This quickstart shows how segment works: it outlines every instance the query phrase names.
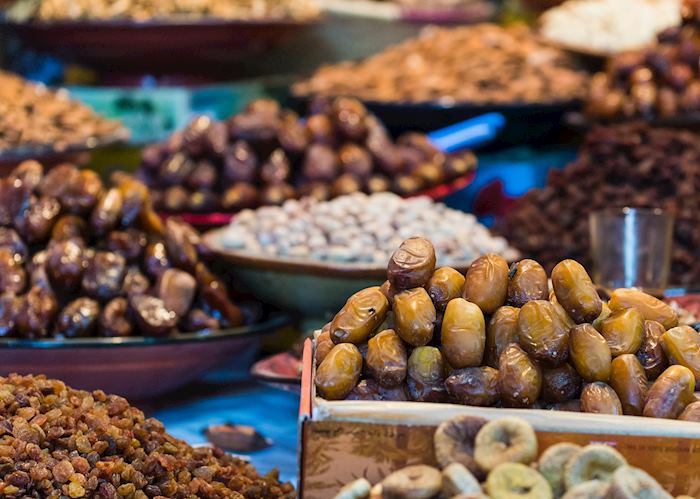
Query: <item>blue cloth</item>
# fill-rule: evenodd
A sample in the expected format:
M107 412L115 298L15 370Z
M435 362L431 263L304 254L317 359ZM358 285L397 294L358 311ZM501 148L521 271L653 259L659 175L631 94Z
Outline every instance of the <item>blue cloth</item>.
M210 425L232 423L252 426L263 435L273 441L270 448L244 455L248 457L262 475L274 468L280 469L280 480L290 481L296 485L297 479L298 415L299 395L267 387L253 382L248 382L223 389L213 390L205 385L197 385L157 403L154 411L146 411L162 421L169 433L193 445L207 443L204 431Z

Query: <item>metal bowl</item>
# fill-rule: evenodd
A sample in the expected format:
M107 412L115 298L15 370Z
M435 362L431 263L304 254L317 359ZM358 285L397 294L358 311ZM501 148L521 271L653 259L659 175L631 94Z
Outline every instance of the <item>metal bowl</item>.
M203 235L203 241L222 266L252 294L261 301L301 315L302 317L323 319L336 313L352 294L367 287L379 285L386 280L386 264L335 263L279 257L271 257L227 249L220 241L226 228L211 230ZM466 263L452 266L464 274L470 264Z
M144 337L61 339L32 340L11 338L0 339L0 374L44 374L48 377L60 379L73 387L89 390L101 389L108 393L115 393L134 400L142 400L166 393L197 379L206 372L233 359L247 359L251 362L259 348L262 336L275 331L289 324L290 318L285 314L277 313L254 325L224 330L193 333L178 333L164 338Z

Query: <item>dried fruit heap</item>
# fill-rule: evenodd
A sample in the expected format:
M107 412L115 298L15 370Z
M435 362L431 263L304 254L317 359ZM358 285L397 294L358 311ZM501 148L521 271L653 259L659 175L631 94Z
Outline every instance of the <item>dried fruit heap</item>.
M60 381L30 376L11 375L0 380L0 496L8 499L35 497L50 499L92 497L98 499L131 498L135 499L246 498L296 498L292 485L279 483L275 472L262 478L249 463L225 454L217 449L195 449L166 433L161 422L151 418L146 419L142 411L130 406L124 398L95 391L91 393L69 388Z
M17 336L22 338L150 335L163 336L175 330L193 331L239 326L243 321L242 312L229 299L225 285L210 272L199 256L199 236L189 225L169 219L164 226L151 207L147 187L130 177L117 175L114 187L105 186L95 172L63 164L45 174L40 163L30 161L22 164L8 177L0 180L0 336Z
M144 151L139 175L157 195L156 206L169 212L221 209L234 211L264 205L278 205L288 199L308 196L320 200L361 191L370 192L394 191L401 194L412 194L469 173L476 165L476 157L469 152L447 157L438 151L423 134L414 133L406 134L394 143L381 123L359 101L341 98L333 100L317 100L311 107L311 115L305 119L269 100L254 101L241 113L224 122L214 122L205 117L196 118L184 131L174 134L167 142L149 147Z
M90 108L70 98L65 90L53 91L42 85L32 83L12 73L0 71L0 152L15 149L49 147L59 151L69 146L84 146L91 140L108 138L117 134L126 135L126 131L119 122L105 119Z
M700 281L700 260L695 256L700 242L700 143L700 136L688 131L652 128L640 123L604 127L598 127L589 132L576 160L564 169L551 171L545 188L529 191L494 229L506 238L524 255L536 259L549 271L561 259L573 258L590 269L588 215L593 211L610 207L647 207L662 208L675 216L671 277L672 284L690 284Z
M584 268L573 260L561 261L551 273L553 292L550 296L546 271L534 260L522 260L509 267L502 257L490 253L473 262L465 276L450 268L435 269L435 251L430 242L422 238L408 238L393 255L388 266L388 280L380 287L367 288L353 295L318 337L316 348L316 389L325 399L410 400L425 402L451 402L474 406L541 407L597 413L700 420L700 404L693 393L700 374L700 334L688 326L678 326L678 317L671 307L650 295L631 289L615 289L608 303L602 301Z

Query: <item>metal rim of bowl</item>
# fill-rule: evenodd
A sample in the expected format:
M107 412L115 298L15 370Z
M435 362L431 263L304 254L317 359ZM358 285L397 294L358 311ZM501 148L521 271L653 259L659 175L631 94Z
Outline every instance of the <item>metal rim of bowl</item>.
M198 343L261 336L291 323L291 316L281 312L271 313L265 320L252 325L218 330L207 330L190 333L179 332L165 337L152 337L142 336L102 338L98 337L67 339L40 339L0 338L0 349L54 349L138 347Z

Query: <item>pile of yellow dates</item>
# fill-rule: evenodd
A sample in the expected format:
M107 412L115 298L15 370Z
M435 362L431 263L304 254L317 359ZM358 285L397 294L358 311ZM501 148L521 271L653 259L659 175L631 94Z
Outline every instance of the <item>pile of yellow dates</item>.
M393 255L388 266L388 280L380 287L371 287L354 294L318 336L316 346L316 386L318 394L328 400L409 400L425 402L451 402L467 405L551 409L700 421L700 403L694 395L696 380L700 375L700 334L688 326L678 326L677 314L663 301L634 289L616 289L608 302L602 300L583 266L572 260L561 261L551 272L552 292L544 269L534 260L523 260L509 266L499 255L489 254L476 259L464 276L452 268L435 268L435 251L431 243L421 237L406 240Z

